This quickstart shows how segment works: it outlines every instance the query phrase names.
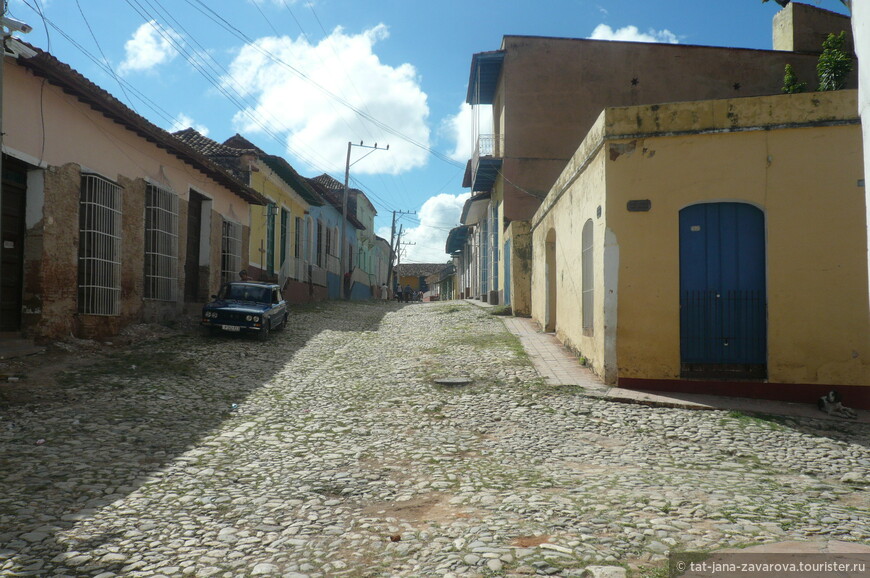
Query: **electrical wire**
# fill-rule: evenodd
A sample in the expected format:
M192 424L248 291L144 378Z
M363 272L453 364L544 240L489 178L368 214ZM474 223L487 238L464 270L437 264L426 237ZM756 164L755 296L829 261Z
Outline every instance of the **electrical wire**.
M49 18L43 18L47 34L49 27L54 30L70 43L99 68L111 76L112 72L106 68L105 62L95 56L80 44ZM132 84L119 77L120 82L144 104L148 106L155 114L170 122L173 120L171 115L157 104L135 88ZM27 0L22 0L27 6L38 13L38 9L28 3Z
M138 112L132 102L132 100L127 93L123 83L120 80L110 62L103 51L101 46L80 4L79 0L75 0L76 5L83 20L105 64L105 68L109 70L125 97L131 108L138 114Z
M378 127L410 144L428 152L446 163L456 166L464 166L451 158L406 135L380 120L367 113L320 84L300 70L289 63L261 47L253 40L209 7L201 0L184 0L192 6L197 5L202 7L201 13L213 15L212 20L219 23L223 27L250 45L254 49L274 63L286 68L314 87L321 91L330 98L345 106L361 117Z
M249 110L253 108L238 88L228 86L232 76L210 56L208 52L159 1L155 0L156 6L147 0L143 0L148 6L137 0L126 0L127 4L147 23L202 76L266 134L287 148L289 152L313 167L318 167L319 163L300 151L294 150L261 119L254 116ZM289 69L313 86L323 91L334 101L348 107L360 117L422 149L464 171L465 165L446 157L409 137L402 134L376 119L366 111L355 107L345 100L329 91L283 60L263 48L200 1L196 0L199 11L207 16L211 13L210 19L251 45L271 61ZM170 122L175 123L175 118L133 87L130 83L120 78L111 66L79 4L80 10L102 58L98 59L55 24L50 22L51 27L59 32L100 68L112 76L118 83L132 108L132 94L156 113ZM393 205L372 191L358 179L354 179L360 189L367 189L369 197L380 206L392 210ZM176 29L183 31L187 38L200 49L200 55L193 54L186 47ZM174 23L173 27L162 25L156 15L162 12L163 18ZM285 7L300 27L304 36L305 31L285 2ZM420 225L431 229L449 231L448 228L423 225L417 221ZM39 9L33 7L24 0L25 4L38 13ZM188 4L197 8L191 0L186 0ZM444 184L440 190L448 186L449 182ZM319 24L323 27L315 12Z

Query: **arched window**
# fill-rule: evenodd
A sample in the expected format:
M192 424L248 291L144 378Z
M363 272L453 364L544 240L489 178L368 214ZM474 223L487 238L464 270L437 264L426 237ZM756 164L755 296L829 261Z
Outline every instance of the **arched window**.
M582 282L582 326L584 330L592 331L594 322L594 288L593 235L593 223L590 218L584 225L582 232L582 252L581 256Z

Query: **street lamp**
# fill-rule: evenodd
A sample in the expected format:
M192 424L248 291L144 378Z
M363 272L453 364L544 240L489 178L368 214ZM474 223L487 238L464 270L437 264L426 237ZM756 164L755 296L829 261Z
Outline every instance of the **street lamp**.
M371 151L353 163L354 164L377 150L389 150L389 144L385 147L378 147L377 142L373 145L365 145L362 140L359 144L348 142L345 174L342 203L342 221L339 232L339 249L340 253L339 257L341 281L340 295L343 300L350 297L345 291L345 275L350 275L350 272L345 272L345 259L344 234L347 218L348 189L350 162L352 147L357 147L371 149ZM348 282L348 289L350 289L350 282Z

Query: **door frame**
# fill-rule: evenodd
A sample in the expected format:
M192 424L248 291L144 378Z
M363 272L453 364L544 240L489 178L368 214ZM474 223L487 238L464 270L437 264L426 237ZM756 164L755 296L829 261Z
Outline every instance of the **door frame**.
M686 206L679 210L680 332L680 377L696 379L763 379L767 378L768 332L767 305L767 253L766 214L762 207L752 203L728 200L697 203ZM705 279L699 282L695 272L694 279L688 280L685 271L690 259L698 259L698 245L689 244L687 235L702 231L700 227L707 227L710 213L703 212L704 223L691 224L686 220L694 217L687 211L712 205L722 209L734 206L733 231L722 230L728 216L717 210L714 236L704 236L700 265ZM761 255L746 252L759 245L762 250ZM752 236L740 239L741 231ZM739 244L738 251L727 250ZM693 256L689 252L693 247L697 253Z

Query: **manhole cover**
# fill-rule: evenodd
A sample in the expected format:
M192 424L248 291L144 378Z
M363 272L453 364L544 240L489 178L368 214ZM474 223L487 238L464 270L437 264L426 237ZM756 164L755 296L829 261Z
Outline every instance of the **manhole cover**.
M437 384L451 386L459 386L468 385L472 383L472 379L464 377L446 377L442 378L438 378L433 381Z

